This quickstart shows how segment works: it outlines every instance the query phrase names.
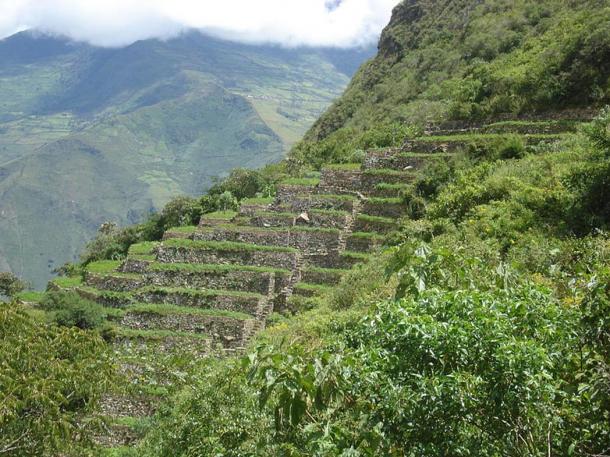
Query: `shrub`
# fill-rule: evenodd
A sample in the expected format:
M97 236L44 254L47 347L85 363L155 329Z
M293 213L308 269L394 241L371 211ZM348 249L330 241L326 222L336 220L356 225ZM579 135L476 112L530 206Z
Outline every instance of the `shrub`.
M66 327L77 327L81 329L92 329L99 328L105 321L107 314L102 305L82 298L78 293L72 291L66 292L49 292L42 301L41 306L44 310L52 311L54 316L54 320L58 325Z

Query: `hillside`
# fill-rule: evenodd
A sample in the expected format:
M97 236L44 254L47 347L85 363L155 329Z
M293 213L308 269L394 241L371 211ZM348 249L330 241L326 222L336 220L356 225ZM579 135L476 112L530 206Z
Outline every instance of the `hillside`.
M305 138L309 140L320 140L343 128L366 130L377 124L400 122L424 124L457 119L482 119L503 113L516 114L542 112L581 106L602 106L610 100L608 89L610 27L608 5L604 0L589 0L578 2L541 1L535 4L524 0L512 2L455 0L438 2L414 0L401 3L395 10L391 21L381 36L378 55L359 70L346 92L315 124Z
M151 40L116 49L96 48L59 39L21 33L0 42L0 206L0 265L43 287L53 269L77 257L86 240L90 239L103 221L114 221L122 225L139 221L151 211L162 207L173 195L198 194L211 185L213 176L222 176L236 166L256 168L279 159L344 88L356 67L370 54L367 50L285 49L269 46L248 46L211 39L194 32L166 42Z
M22 315L52 328L77 326L106 339L116 366L114 377L104 374L80 410L93 430L82 429L66 405L67 439L46 447L75 455L132 456L442 456L525 457L607 455L610 438L610 181L610 107L600 107L607 101L610 73L605 58L610 52L606 33L610 12L605 2L506 2L498 0L402 1L381 37L378 55L358 71L346 92L315 124L282 162L255 170L236 170L199 198L174 199L160 214L130 228L104 227L86 247L81 262L50 283L47 293L25 292L16 296ZM497 68L512 76L473 98L455 99L438 87L471 87L473 70ZM480 46L491 46L493 52L473 58L465 43L476 36ZM31 409L15 407L10 438L24 432L17 419ZM553 65L577 46L578 51L567 67ZM513 45L494 46L511 29ZM537 99L533 91L554 95ZM525 74L532 85L520 85Z

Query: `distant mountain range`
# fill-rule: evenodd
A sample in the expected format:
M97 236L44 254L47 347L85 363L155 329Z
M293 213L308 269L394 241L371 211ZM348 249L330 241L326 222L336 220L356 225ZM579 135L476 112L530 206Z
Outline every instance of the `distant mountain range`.
M271 46L253 46L218 40L193 32L168 41L146 40L118 49L97 48L85 44L24 32L0 41L0 271L9 269L42 288L55 268L75 258L102 222L110 220L123 224L136 222L177 194L200 194L211 184L213 176L222 176L235 167L257 167L280 158L342 91L360 64L374 53L374 49L341 50L305 48L287 49Z

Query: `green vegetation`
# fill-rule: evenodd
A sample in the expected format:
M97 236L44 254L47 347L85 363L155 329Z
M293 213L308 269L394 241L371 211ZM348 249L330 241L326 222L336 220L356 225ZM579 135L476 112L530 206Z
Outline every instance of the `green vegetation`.
M37 455L59 455L68 450L90 444L95 423L84 424L79 420L85 413L93 411L100 397L111 381L111 362L103 341L94 335L72 328L60 328L43 324L31 318L17 304L0 304L0 352L2 404L0 418L0 453L17 457Z
M12 297L21 292L27 288L27 284L23 281L13 274L9 272L0 272L0 297L4 296L8 297Z
M198 272L220 272L243 271L247 271L265 273L287 273L289 271L275 268L243 265L206 264L174 263L170 263L166 264L162 263L154 263L150 265L150 270L161 271L180 271L197 273Z
M348 272L336 288L299 284L296 288L322 293L292 318L282 319L259 336L259 344L240 362L230 360L206 364L195 387L182 393L174 409L159 418L137 451L142 455L247 454L263 449L263 455L412 455L549 455L593 455L605 452L610 437L607 372L609 365L610 242L606 231L610 226L607 177L610 173L609 111L579 134L520 158L501 159L492 154L470 159L467 151L456 157L425 199L425 210L419 219L402 221L402 243L383 255Z
M186 314L191 315L197 315L215 317L226 317L241 320L250 319L253 317L247 314L231 311L216 309L208 309L178 306L167 304L134 304L125 310L121 310L121 314L133 313L146 314L153 314L165 316L170 315L182 315Z
M246 243L219 241L186 240L182 239L169 239L162 244L167 247L194 249L225 250L230 251L259 251L282 252L296 252L296 249L280 246L274 246L258 245Z

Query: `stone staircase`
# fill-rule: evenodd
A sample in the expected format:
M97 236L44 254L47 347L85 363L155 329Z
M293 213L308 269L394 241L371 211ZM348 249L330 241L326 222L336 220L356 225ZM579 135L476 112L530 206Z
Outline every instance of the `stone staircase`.
M319 178L291 179L279 184L275 199L245 199L237 212L221 212L204 215L197 227L183 227L167 230L161 242L133 245L126 260L119 262L100 262L89 265L82 283L74 287L79 293L106 306L115 332L115 348L117 360L124 375L124 384L107 398L102 409L111 424L107 434L98 441L105 446L125 445L137 439L137 433L129 432L129 425L150 415L164 399L188 380L188 372L201 358L211 353L230 354L242 351L254 335L263 329L271 313L291 310L294 297L305 299L322 294L338 283L343 275L356 264L367 261L370 255L384 245L407 211L400 194L416 177L416 172L431 160L446 160L469 141L462 132L444 132L443 136L428 136L408 141L401 148L367 151L362 163L330 165L322 169ZM550 133L527 133L526 142L552 141L563 133L556 128ZM476 133L479 139L495 133ZM526 130L535 131L535 121Z

